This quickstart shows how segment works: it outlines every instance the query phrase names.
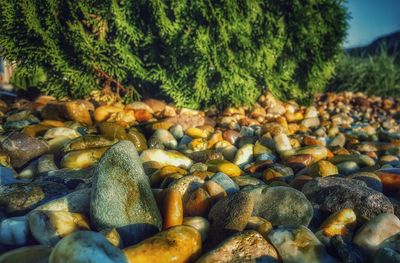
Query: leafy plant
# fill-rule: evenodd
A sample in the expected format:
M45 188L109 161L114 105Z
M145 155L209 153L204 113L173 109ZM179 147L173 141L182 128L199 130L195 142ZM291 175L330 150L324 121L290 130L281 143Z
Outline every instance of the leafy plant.
M15 61L22 72L32 72L32 69L42 68L47 81L38 83L40 90L56 96L85 97L93 90L108 86L124 94L130 94L134 98L145 92L151 94L162 93L172 98L178 106L196 108L216 103L218 106L252 104L266 87L281 98L309 99L314 92L322 89L333 72L335 61L345 35L347 15L341 0L294 0L290 1L272 0L237 0L233 1L209 0L85 0L79 1L63 0L3 0L0 6L0 53L11 61Z

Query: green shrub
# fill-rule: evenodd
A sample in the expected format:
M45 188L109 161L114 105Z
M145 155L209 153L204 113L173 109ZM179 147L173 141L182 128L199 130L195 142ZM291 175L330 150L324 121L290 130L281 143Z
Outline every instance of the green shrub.
M388 96L397 96L400 92L400 65L396 63L395 56L389 56L385 50L382 50L380 54L376 56L364 57L353 57L346 55L342 55L336 68L334 76L328 86L328 91L362 91L369 95Z
M144 91L154 94L160 92L172 98L178 106L196 108L213 104L221 106L253 103L265 87L281 98L309 99L314 92L322 89L333 72L335 61L345 35L347 15L341 0L294 0L290 1L272 0L238 0L234 1L208 0L84 0L80 1L62 0L3 0L0 6L0 53L11 61L16 61L23 72L32 72L39 67L46 73L46 81L38 83L40 90L56 96L84 97L94 90L108 86L127 92L135 98Z

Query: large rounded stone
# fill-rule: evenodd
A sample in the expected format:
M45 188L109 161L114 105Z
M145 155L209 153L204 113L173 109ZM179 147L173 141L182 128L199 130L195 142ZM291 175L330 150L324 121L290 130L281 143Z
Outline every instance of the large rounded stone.
M393 213L394 211L393 206L388 198L381 193L374 190L366 186L364 182L357 180L347 179L335 177L327 177L323 178L316 178L303 186L302 191L310 201L314 208L331 213L336 212L344 208L352 208L358 216L360 216L366 219L370 219L382 213Z
M373 254L378 250L380 244L387 238L396 234L400 232L400 221L398 217L392 214L385 213L377 216L372 219L368 222L362 226L355 236L353 242L362 248L368 253Z
M277 229L270 232L268 236L269 241L271 242L278 251L283 262L294 263L317 263L321 262L328 263L335 263L339 262L328 254L324 246L313 233L307 228L303 226L282 226Z
M64 238L55 246L50 255L49 263L84 263L91 262L114 263L127 263L127 260L122 251L112 245L102 234L89 231L78 231Z
M3 207L5 212L12 214L18 214L25 213L40 205L57 198L67 194L68 190L65 186L60 184L49 182L34 182L32 183L19 183L6 186L0 188L0 207Z
M152 235L162 228L162 223L161 217L154 197L150 187L148 178L145 174L137 152L133 144L128 141L121 141L113 146L104 154L94 172L95 176L92 189L90 208L92 222L98 229L111 228L116 227L125 244L129 244L136 243Z
M221 263L240 262L264 262L271 263L278 262L278 255L276 250L268 241L264 239L262 235L253 230L250 230L239 233L224 241L215 248L201 257L196 263L208 263L217 262Z
M252 196L248 193L241 192L237 192L217 202L211 209L209 213L208 217L211 223L210 236L208 241L208 245L212 246L220 242L224 239L231 235L240 231L244 230L250 217L253 210L254 204Z
M34 158L39 156L48 151L49 147L46 141L31 137L23 133L12 133L2 142L1 147L8 155L10 158L12 166L16 168L20 168L21 167Z
M281 186L275 187L259 187L250 191L254 199L254 206L253 215L262 217L271 222L273 226L282 225L303 225L308 226L313 216L313 209L311 204L307 199L302 192L289 187Z

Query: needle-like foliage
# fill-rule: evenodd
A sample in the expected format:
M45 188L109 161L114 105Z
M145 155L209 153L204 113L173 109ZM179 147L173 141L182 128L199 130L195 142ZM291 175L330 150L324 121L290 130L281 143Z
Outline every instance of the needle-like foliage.
M84 97L94 90L109 86L123 91L134 98L145 90L151 94L161 92L169 97L179 106L197 108L213 104L220 106L231 105L252 104L266 87L281 98L294 98L300 100L310 98L313 93L322 89L333 71L335 61L345 35L347 15L341 0L193 0L62 0L2 0L0 6L0 54L11 61L15 61L22 75L43 72L46 76L34 83L44 92L57 96Z

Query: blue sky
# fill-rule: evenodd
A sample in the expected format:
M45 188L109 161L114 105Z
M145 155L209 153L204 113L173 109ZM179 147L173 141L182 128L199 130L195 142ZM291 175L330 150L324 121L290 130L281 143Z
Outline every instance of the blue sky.
M346 47L350 47L368 44L368 43L372 41L377 37L396 31L400 30L400 0L348 0L347 7L350 12L352 17L349 22L348 36L344 45Z

